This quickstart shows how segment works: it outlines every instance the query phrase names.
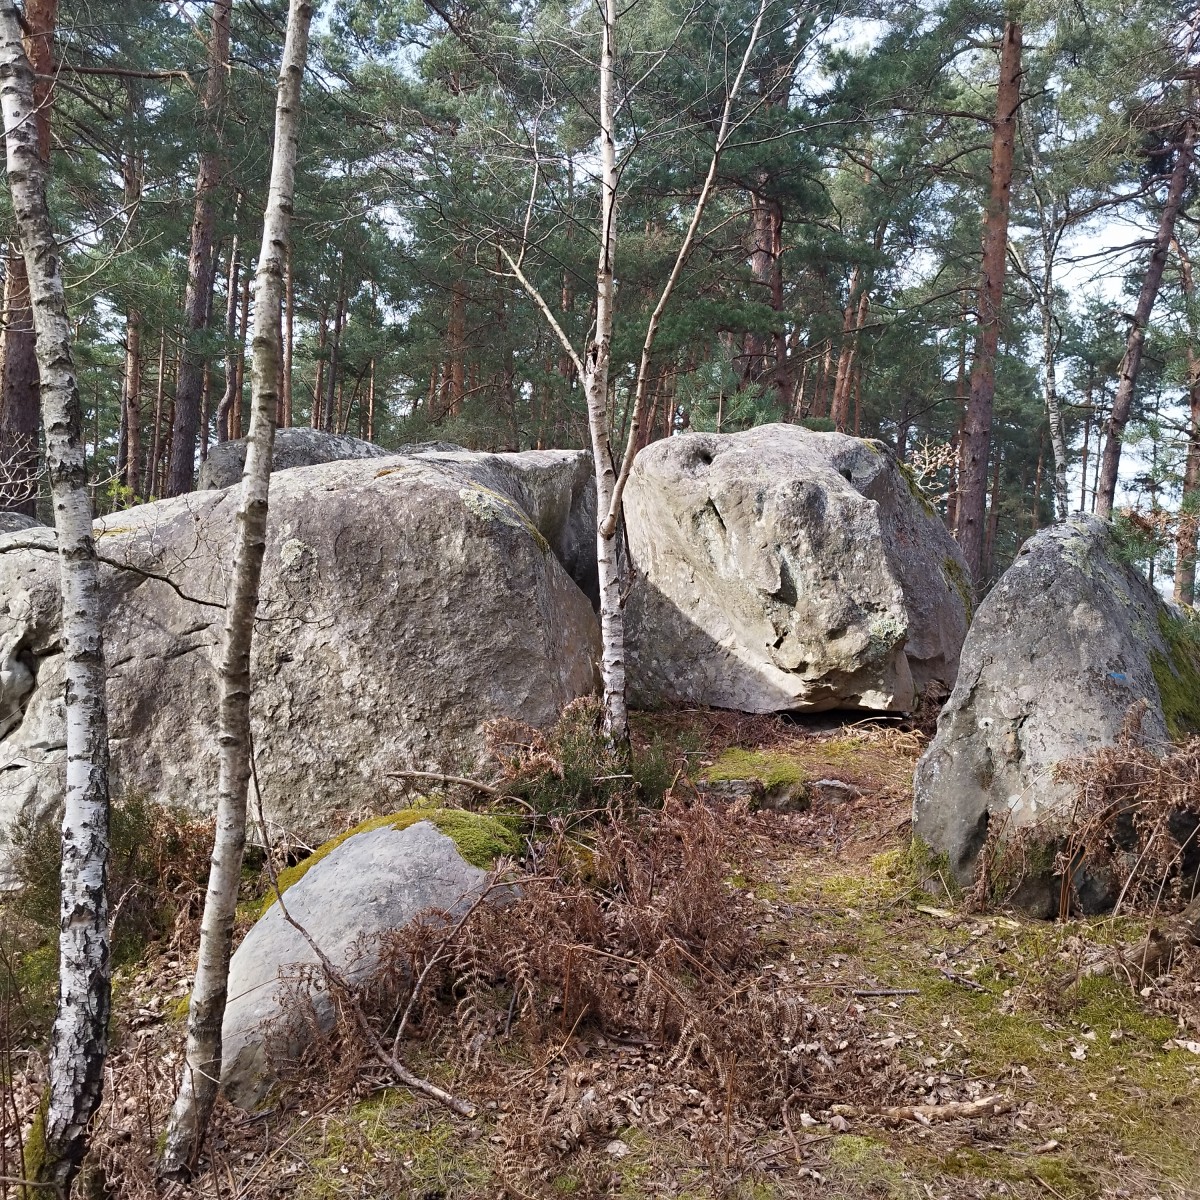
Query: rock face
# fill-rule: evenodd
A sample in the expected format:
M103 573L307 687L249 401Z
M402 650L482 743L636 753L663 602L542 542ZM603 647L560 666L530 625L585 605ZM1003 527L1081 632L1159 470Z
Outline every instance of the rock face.
M1135 701L1149 702L1142 730L1153 741L1162 742L1193 727L1200 716L1200 678L1189 655L1188 619L1169 608L1140 574L1114 558L1110 527L1099 519L1079 517L1032 537L980 607L965 642L957 684L939 720L936 736L918 764L914 784L914 832L937 854L946 854L955 877L965 886L974 879L978 856L993 822L1003 822L1004 835L1038 823L1047 836L1066 831L1073 791L1053 778L1056 764L1114 741ZM1032 878L1020 899L1026 908L1058 912L1058 886Z
M277 471L344 460L388 457L392 452L372 443L346 435L332 434L306 427L290 427L277 430L272 457L272 470ZM197 486L199 490L222 489L240 482L245 463L247 441L243 438L220 443L210 448L206 459L199 471Z
M932 509L881 443L789 425L766 425L736 435L689 434L654 443L637 456L624 503L631 559L636 572L627 607L627 651L632 698L644 706L672 703L703 704L752 712L857 708L890 711L911 709L919 691L932 683L953 684L968 620L965 566L957 547Z
M0 513L0 534L15 532L40 526L40 522L33 518L23 514L11 512Z
M402 766L462 768L480 751L482 723L505 714L538 726L552 723L566 703L593 690L600 635L592 607L551 550L571 546L580 504L580 453L547 451L513 455L446 453L331 463L284 472L275 478L253 662L252 719L265 812L278 834L293 833L313 845L333 827L335 811L390 807L388 771ZM200 812L211 810L216 794L216 671L237 490L203 492L134 508L98 522L114 795L132 790ZM36 529L2 538L43 547L0 553L0 825L5 830L22 814L40 820L61 801L64 740L57 567L52 529ZM13 885L0 856L0 887Z
M404 927L429 908L459 915L475 901L487 884L488 871L465 860L455 842L428 819L396 827L389 824L357 832L321 856L282 896L287 910L352 985L365 981L378 964L379 935ZM315 1018L322 1030L331 1028L334 1013L328 992L312 978L319 961L308 943L274 902L246 936L231 959L227 1008L223 1019L221 1084L228 1099L243 1109L261 1104L275 1079L271 1061L273 1055L292 1057L301 1049L304 1017ZM497 823L477 816L476 822Z

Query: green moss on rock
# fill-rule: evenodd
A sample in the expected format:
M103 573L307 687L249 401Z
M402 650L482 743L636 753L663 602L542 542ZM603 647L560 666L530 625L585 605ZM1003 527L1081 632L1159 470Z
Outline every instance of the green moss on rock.
M807 784L809 776L803 765L785 751L777 750L750 750L733 748L727 750L710 766L703 771L702 778L711 783L742 780L757 780L768 790L777 787Z
M936 510L925 491L921 486L913 470L905 463L897 460L896 465L899 472L906 484L910 493L923 509L927 516L933 517L937 516Z
M1178 741L1190 734L1200 732L1200 620L1189 615L1175 616L1162 612L1158 622L1160 634L1167 648L1167 654L1151 651L1151 666L1158 689L1166 727L1172 739Z
M358 834L385 828L403 830L420 821L427 821L455 842L459 852L468 863L483 869L489 868L501 856L514 855L519 851L520 841L514 829L497 817L457 809L441 808L410 808L397 813L371 818L329 840L305 859L279 873L277 881L279 893L284 893L302 878L314 866L347 840ZM264 899L261 911L264 915L277 898L274 891Z
M973 618L973 599L970 581L964 568L951 556L946 556L942 564L943 574L948 585L956 591L962 601L968 622Z

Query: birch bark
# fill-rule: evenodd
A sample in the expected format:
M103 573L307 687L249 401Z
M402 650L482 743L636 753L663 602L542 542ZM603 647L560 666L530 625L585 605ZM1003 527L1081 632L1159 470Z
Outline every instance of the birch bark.
M584 355L580 356L547 302L522 269L525 246L515 258L502 245L498 246L511 272L532 299L577 370L586 400L597 492L597 554L602 644L601 669L605 734L611 743L622 748L628 745L624 627L619 558L619 532L623 492L640 443L640 433L645 417L653 351L663 316L698 236L707 203L712 193L721 156L736 125L732 111L751 62L770 0L761 0L737 73L727 91L708 169L670 273L648 322L639 361L628 432L618 471L614 458L609 403L609 377L615 302L613 264L617 241L619 171L617 162L615 84L618 7L616 0L602 0L602 23L599 61L598 146L600 197L600 226L594 333Z
M63 646L65 662L66 782L61 845L59 968L59 996L51 1043L49 1080L37 1138L30 1137L29 1147L40 1147L25 1164L26 1178L67 1194L86 1150L88 1124L101 1099L110 1001L107 883L108 839L108 766L104 655L80 402L71 351L71 334L56 243L46 197L47 167L39 148L33 71L22 46L20 22L14 0L0 0L0 107L3 113L8 178L29 288L35 334L47 460L59 554Z
M256 278L256 297L252 351L252 412L241 488L219 677L219 759L217 825L203 917L197 968L189 1009L186 1060L178 1094L170 1118L160 1168L163 1175L187 1178L195 1169L218 1090L221 1060L221 1028L226 1002L234 918L245 840L247 796L251 772L249 707L251 690L250 654L266 538L268 496L282 356L282 298L293 201L301 89L314 4L309 0L291 0L278 89L270 184Z

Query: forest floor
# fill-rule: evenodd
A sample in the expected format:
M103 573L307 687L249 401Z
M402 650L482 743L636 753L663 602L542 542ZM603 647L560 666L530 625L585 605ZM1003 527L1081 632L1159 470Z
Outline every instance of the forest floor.
M1133 917L1046 924L1009 912L975 913L910 851L910 782L923 735L884 724L835 725L693 714L665 718L670 736L690 737L692 771L845 781L858 793L792 813L740 813L736 858L721 865L755 950L739 967L734 987L767 1007L798 1003L804 1039L776 1048L779 1056L807 1055L819 1065L777 1094L778 1062L718 1064L707 1072L682 1070L674 1050L635 1029L602 1032L581 1018L530 1041L513 1040L452 1060L414 1045L409 1063L480 1107L468 1120L388 1083L382 1072L313 1074L263 1114L219 1113L212 1170L177 1196L337 1198L342 1197L824 1197L953 1200L963 1197L1134 1198L1200 1197L1200 979L1189 962L1139 993L1123 978L1085 975L1082 965L1144 935L1146 923ZM186 956L171 952L138 963L119 981L117 1043L99 1139L116 1195L139 1195L150 1186L149 1161L180 1050L179 996L186 992Z

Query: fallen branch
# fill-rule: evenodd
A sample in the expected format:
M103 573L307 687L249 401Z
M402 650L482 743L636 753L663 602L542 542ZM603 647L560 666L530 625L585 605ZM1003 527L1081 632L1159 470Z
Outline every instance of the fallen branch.
M878 1117L889 1123L897 1123L909 1121L927 1125L937 1121L974 1118L999 1115L1012 1109L1012 1099L999 1094L974 1101L902 1106L863 1106L836 1104L829 1109L832 1115L853 1119L861 1119L867 1117Z
M948 981L952 982L978 993L988 994L988 989L974 980L941 966L940 972Z
M438 781L444 785L457 785L471 788L496 798L504 798L503 793L497 788L492 785L466 777L444 774L445 773L416 770L401 770L389 772L387 777L403 779L426 779Z
M1200 896L1190 903L1184 910L1162 926L1152 925L1142 942L1116 955L1062 975L1057 982L1057 990L1060 994L1077 985L1081 979L1111 974L1124 977L1137 988L1167 972L1179 951L1187 946L1200 944Z

